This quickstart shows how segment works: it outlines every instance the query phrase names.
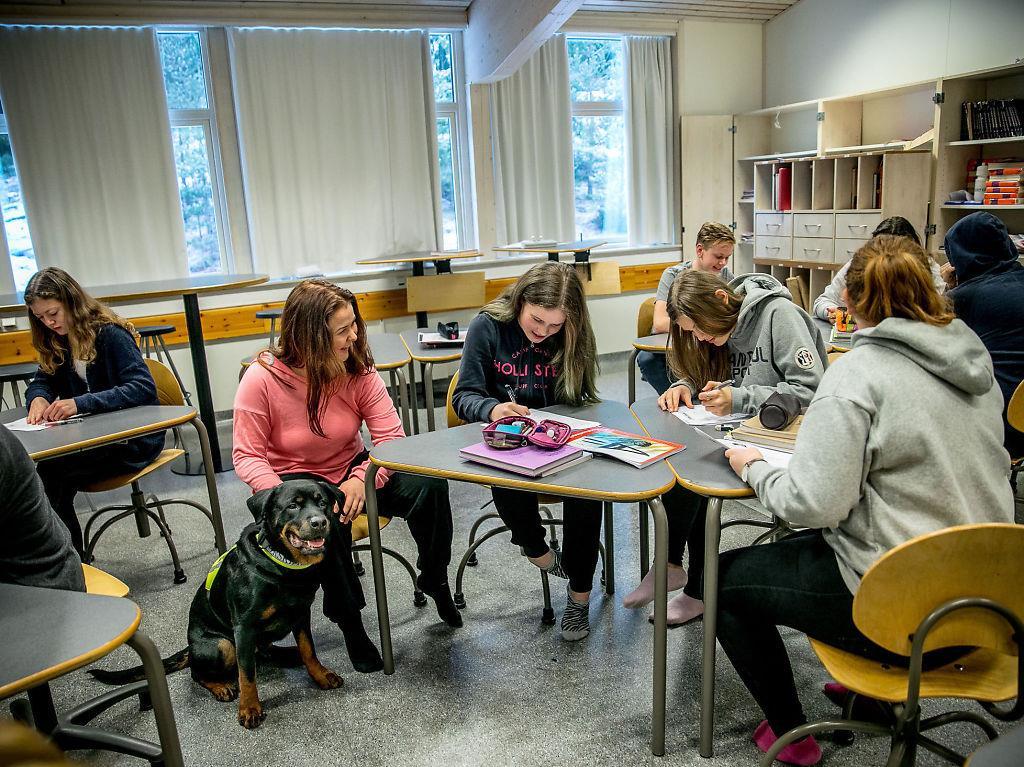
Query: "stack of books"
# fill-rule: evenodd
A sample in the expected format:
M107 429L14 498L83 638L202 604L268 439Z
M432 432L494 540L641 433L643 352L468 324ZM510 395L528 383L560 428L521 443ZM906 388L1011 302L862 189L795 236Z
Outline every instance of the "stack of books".
M763 427L757 415L745 421L728 435L730 439L788 453L792 453L795 449L796 438L803 416L799 415L785 430L773 430Z
M1016 205L1024 203L1024 187L1021 182L1024 166L1005 163L993 163L979 166L979 181L981 177L981 169L987 167L987 172L982 201L986 205Z
M972 102L968 101L962 102L961 123L961 140L968 141L998 138L1024 137L1024 99L989 99L991 100Z
M572 445L566 445L560 448L553 450L536 447L531 445L513 449L495 449L482 442L460 449L460 456L466 460L504 470L516 474L532 478L544 477L582 463L592 458L592 454Z
M852 313L841 307L836 309L835 319L835 323L832 329L830 337L830 343L849 343L857 329Z

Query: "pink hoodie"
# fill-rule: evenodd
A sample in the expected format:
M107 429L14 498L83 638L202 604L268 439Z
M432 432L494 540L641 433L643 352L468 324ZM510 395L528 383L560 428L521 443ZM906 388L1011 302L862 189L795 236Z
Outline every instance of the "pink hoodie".
M402 425L383 381L375 369L362 376L349 377L323 410L321 424L326 437L319 437L309 428L306 407L306 380L265 352L262 359L273 367L273 373L258 363L251 364L240 382L234 402L233 463L237 475L256 492L282 483L281 475L296 472L310 472L324 477L335 484L340 483L349 464L365 446L360 430L365 420L374 445L405 437ZM368 460L353 470L351 476L361 480L365 478ZM375 483L378 489L388 481L389 471L379 470Z

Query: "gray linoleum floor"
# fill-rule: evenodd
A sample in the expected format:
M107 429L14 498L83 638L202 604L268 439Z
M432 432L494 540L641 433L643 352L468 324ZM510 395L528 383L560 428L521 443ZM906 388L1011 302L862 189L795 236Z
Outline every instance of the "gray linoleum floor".
M313 633L322 661L345 677L342 689L326 692L315 688L302 669L260 668L258 682L268 718L259 730L247 731L236 725L235 705L219 703L192 682L187 672L171 675L169 685L187 765L269 765L538 765L756 765L760 754L748 739L761 715L723 654L719 653L715 758L705 761L696 753L701 627L698 623L669 632L667 755L660 760L650 754L652 630L645 611L624 610L620 601L638 579L638 526L636 505L615 505L616 595L595 594L591 609L592 636L578 644L561 641L557 628L540 624L541 594L538 574L504 538L484 544L479 567L467 571L465 628L451 631L438 620L432 605L414 608L408 577L391 562L386 563L397 669L393 676L358 674L351 669L340 633L313 605ZM216 556L209 526L186 508L168 514L189 580L174 586L166 549L158 537L140 540L128 520L111 529L99 547L96 564L126 581L144 616L142 627L166 656L185 646L188 604ZM814 720L838 713L819 692L827 678L802 636L789 631L787 639L807 715ZM456 536L452 580L470 528L488 494L484 488L453 482L451 490ZM248 491L232 472L217 477L229 543L250 519L243 503ZM851 748L824 744L826 766L884 764L886 742L861 737ZM155 740L154 720L125 702L99 719L98 724ZM60 679L52 685L59 710L105 690L82 670ZM206 493L201 481L164 472L146 482L147 490L203 501ZM626 401L625 354L602 360L602 397ZM385 543L414 559L415 551L406 526L398 520L384 532ZM945 729L944 741L966 752L979 743L976 732L957 726ZM109 753L83 752L73 757L98 765L138 765L140 761ZM369 605L362 615L371 636L376 638L376 615L369 573L363 581ZM754 537L751 529L732 527L724 533L724 547L745 545ZM106 668L135 664L135 655L123 648L98 664ZM564 592L553 589L558 616L564 606ZM924 752L918 764L940 764L937 758ZM726 517L738 516L738 505L726 503ZM223 423L222 438L227 445L231 424ZM639 382L640 397L654 392Z

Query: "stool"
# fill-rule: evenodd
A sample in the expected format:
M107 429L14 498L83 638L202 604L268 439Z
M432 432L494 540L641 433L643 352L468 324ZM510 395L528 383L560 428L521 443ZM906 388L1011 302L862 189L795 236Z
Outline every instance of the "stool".
M33 378L38 369L38 365L34 363L20 363L0 366L0 399L3 395L3 388L5 384L10 384L13 393L13 397L16 407L22 407L23 405L19 391L17 386L18 382L28 382Z
M148 359L154 354L157 360L168 365L182 392L186 403L191 406L190 394L185 387L162 336L173 332L177 329L172 324L135 327L140 337L142 354ZM185 448L184 443L179 426L173 430L175 448ZM186 449L184 453L186 474L191 472L191 453Z
M273 347L276 339L276 324L283 314L283 308L273 308L256 311L255 315L257 319L270 319L269 342L269 347Z

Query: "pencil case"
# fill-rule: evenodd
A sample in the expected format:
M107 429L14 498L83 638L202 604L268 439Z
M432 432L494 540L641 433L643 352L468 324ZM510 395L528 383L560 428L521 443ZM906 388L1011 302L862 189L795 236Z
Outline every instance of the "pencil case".
M511 449L531 445L545 449L557 449L566 444L570 438L572 430L567 424L547 419L537 422L525 416L508 416L487 424L482 433L484 444L497 449Z

